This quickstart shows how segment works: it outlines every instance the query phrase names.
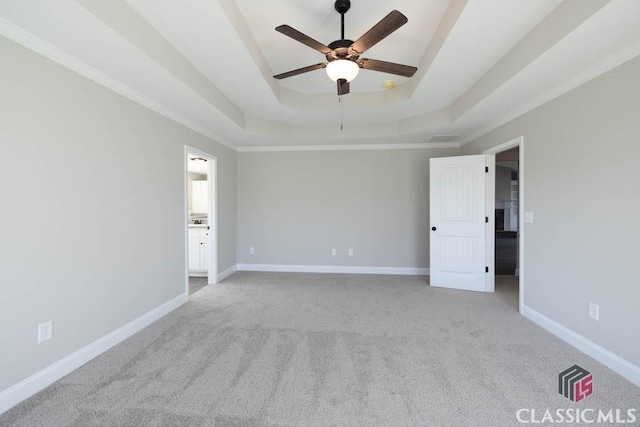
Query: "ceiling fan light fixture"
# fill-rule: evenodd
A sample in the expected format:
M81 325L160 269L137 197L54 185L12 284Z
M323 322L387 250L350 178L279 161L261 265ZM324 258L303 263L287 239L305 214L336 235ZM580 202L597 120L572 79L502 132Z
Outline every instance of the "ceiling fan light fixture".
M358 64L350 60L344 59L339 59L331 62L327 64L326 69L327 74L331 80L335 82L340 79L344 79L348 82L352 81L358 74L360 68Z

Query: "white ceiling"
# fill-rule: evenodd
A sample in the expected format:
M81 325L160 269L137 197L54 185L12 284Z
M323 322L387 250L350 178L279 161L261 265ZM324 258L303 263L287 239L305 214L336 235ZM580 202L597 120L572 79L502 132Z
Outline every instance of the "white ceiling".
M361 144L463 143L640 54L639 0L605 0L584 2L553 0L520 1L506 0L407 0L395 2L380 0L352 0L352 9L345 15L346 38L356 39L394 8L405 14L410 21L362 56L417 66L419 71L409 79L363 69L351 85L351 93L338 102L335 84L320 70L278 81L272 75L324 61L323 55L273 30L278 25L287 24L327 45L340 37L340 17L330 0L181 0L56 0L0 0L0 33L19 42L195 130L228 145L250 150L256 147ZM383 90L383 80L396 80L396 89Z

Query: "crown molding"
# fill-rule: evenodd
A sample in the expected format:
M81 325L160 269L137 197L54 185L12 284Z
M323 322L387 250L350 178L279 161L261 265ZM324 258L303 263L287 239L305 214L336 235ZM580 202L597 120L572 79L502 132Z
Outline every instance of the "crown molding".
M538 107L552 100L622 64L640 55L640 40L610 56L604 60L592 66L568 80L543 93L538 97L494 121L488 125L464 137L462 140L461 146L466 144L529 112Z
M155 112L204 136L213 141L237 152L237 146L189 120L142 94L121 83L83 62L17 26L0 17L0 34L27 48L32 50L65 67Z
M238 147L237 152L289 152L312 151L345 151L368 150L395 150L418 149L453 148L459 148L462 144L455 142L438 143L414 143L392 144L362 144L340 145L317 145L295 146L276 146L254 147Z

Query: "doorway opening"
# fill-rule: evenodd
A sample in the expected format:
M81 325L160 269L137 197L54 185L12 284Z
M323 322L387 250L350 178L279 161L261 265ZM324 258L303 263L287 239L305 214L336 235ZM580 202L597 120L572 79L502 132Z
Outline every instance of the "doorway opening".
M523 161L524 157L523 138L519 137L484 151L485 154L495 154L495 220L492 224L494 229L489 231L493 241L495 283L496 291L500 293L522 313L524 285L522 268L523 262L523 198L524 194L523 177Z
M216 192L217 158L202 151L186 146L185 151L185 215L186 253L186 291L189 296L206 286L217 282L217 213Z

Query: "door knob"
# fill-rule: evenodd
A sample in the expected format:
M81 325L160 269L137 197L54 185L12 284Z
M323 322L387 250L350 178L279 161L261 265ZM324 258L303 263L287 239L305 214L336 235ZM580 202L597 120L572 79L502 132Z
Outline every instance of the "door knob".
M436 231L437 229L434 225L431 229L432 231Z

